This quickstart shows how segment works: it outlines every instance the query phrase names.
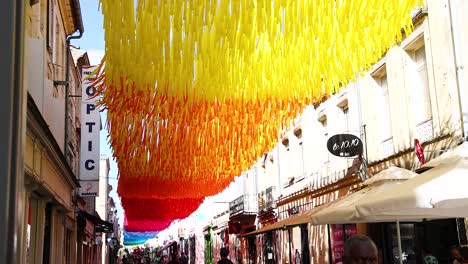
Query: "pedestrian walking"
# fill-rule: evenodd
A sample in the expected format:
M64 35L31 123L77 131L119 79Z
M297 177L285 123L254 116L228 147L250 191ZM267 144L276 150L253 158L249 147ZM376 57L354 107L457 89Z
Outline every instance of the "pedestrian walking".
M295 264L301 264L301 256L297 248L295 251Z
M217 264L233 264L233 262L227 258L229 254L229 250L226 248L221 248L220 252L221 258L222 259L218 261Z
M463 255L461 253L460 248L459 246L455 246L450 249L450 251L451 259L453 264L463 264L468 263L468 260L465 260Z
M428 248L423 248L422 252L423 254L423 264L438 264L438 261L436 257L432 254L432 250L431 250Z
M180 264L188 264L188 259L184 252L183 253L182 251L181 256L179 260Z

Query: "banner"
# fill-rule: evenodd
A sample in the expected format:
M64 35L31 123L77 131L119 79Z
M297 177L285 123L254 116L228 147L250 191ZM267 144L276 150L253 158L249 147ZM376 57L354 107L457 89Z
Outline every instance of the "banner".
M81 187L80 190L80 196L98 196L99 190L99 162L100 152L99 147L100 117L99 109L96 105L98 100L98 96L96 96L96 88L91 85L95 79L95 77L89 77L93 71L98 67L92 66L90 67L83 67L82 74L82 87L81 120L81 137L80 160L80 175L79 179Z

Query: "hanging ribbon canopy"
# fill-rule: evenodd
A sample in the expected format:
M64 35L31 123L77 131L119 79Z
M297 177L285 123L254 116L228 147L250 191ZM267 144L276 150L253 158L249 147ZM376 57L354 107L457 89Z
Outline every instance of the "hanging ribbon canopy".
M176 219L186 218L201 205L203 199L199 198L170 199L135 199L122 197L121 201L122 205L125 209L125 214L128 219L149 220L164 220L169 218Z
M128 232L139 232L158 231L163 230L170 226L170 225L173 221L178 219L176 219L170 218L158 220L133 220L126 218L124 221L124 230Z
M278 140L278 132L300 114L306 106L320 101L347 84L377 61L391 46L401 41L402 35L412 31L411 10L421 4L422 0L355 0L316 0L312 1L272 0L192 0L170 1L138 0L101 0L104 21L106 49L105 68L98 79L104 83L100 88L103 104L108 110L109 139L119 166L120 177L118 191L124 199L200 199L220 192L237 176L247 169L265 152L270 150ZM136 223L140 220L136 217L128 219ZM133 210L128 206L124 206L124 210Z
M159 232L132 232L124 231L123 233L124 241L124 245L138 245L143 244L149 239L155 238L158 233Z

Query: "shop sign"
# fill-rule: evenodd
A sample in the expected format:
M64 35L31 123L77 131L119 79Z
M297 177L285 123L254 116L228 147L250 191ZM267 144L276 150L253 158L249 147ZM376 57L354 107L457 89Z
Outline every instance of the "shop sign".
M343 225L341 224L335 224L337 225L332 225L333 235L333 247L334 263L338 264L342 264L343 262L344 248L344 243L345 237L344 239Z
M354 135L350 134L338 134L329 138L327 142L327 147L330 153L336 156L341 157L353 157L359 155L363 150L363 144L360 138Z
M343 262L344 250L344 244L347 239L352 236L356 234L357 234L357 228L355 224L345 224L347 225L339 224L333 224L332 226L331 224L332 231L332 235L333 239L332 243L333 259L333 263L338 264L342 264Z
M261 191L258 195L258 204L259 212L261 212L266 209L265 206L264 197L265 199L265 191Z
M276 207L275 202L276 192L275 194L276 187L272 186L268 188L267 188L265 192L265 209L271 209Z
M230 213L230 215L233 215L244 211L244 197L243 195L241 196L229 203Z
M258 194L258 204L259 212L261 212L269 210L275 208L275 187L273 186L271 186Z
M89 78L91 74L98 66L89 67L83 68L82 72L81 123L81 137L80 160L80 196L98 196L99 188L99 163L100 159L99 154L100 153L99 146L100 118L100 114L97 105L98 98L97 93L97 89L91 85L95 80L95 78Z

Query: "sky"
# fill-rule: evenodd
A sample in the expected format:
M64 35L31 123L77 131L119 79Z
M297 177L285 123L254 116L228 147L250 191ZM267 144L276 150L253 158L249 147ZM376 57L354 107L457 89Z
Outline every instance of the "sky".
M92 65L96 65L99 64L105 52L105 46L103 24L103 17L100 11L98 10L99 6L99 0L80 0L82 17L84 25L84 33L82 38L78 40L72 40L72 44L79 47L82 50L87 52ZM117 184L118 170L116 162L112 158L112 151L108 143L107 137L108 133L106 125L106 112L101 113L101 119L104 125L103 129L100 134L100 151L101 155L107 155L110 159L110 165L109 184L113 185L110 195L114 200L117 206L120 227L123 227L123 210L121 206L120 200L116 192L117 188ZM105 178L99 180L106 180Z

